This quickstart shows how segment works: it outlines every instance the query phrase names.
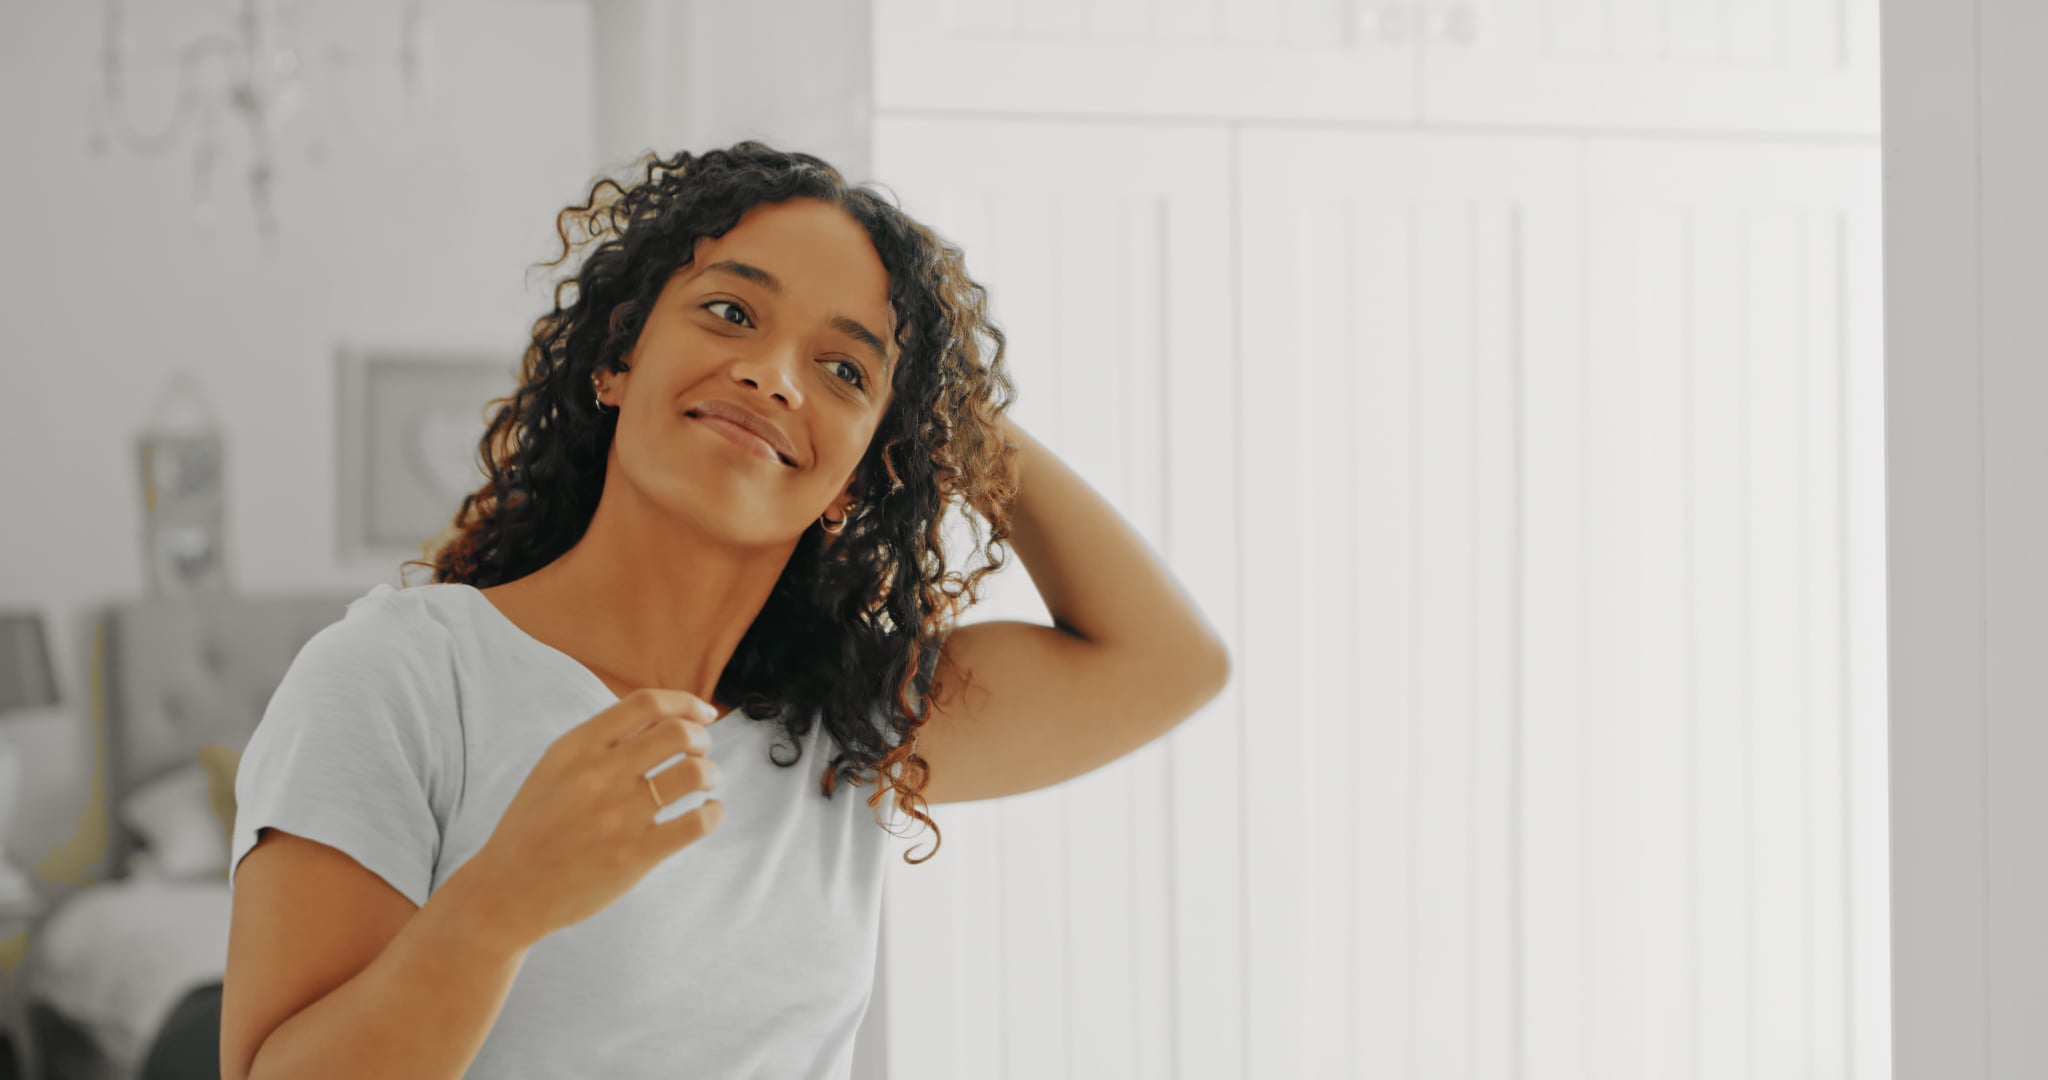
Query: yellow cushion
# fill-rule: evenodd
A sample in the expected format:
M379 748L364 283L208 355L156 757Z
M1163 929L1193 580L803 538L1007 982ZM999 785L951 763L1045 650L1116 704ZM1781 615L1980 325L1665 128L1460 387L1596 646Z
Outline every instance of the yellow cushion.
M209 781L209 800L227 838L228 848L232 852L233 840L232 832L236 813L235 779L243 751L216 745L201 746L197 753L198 759L207 772Z

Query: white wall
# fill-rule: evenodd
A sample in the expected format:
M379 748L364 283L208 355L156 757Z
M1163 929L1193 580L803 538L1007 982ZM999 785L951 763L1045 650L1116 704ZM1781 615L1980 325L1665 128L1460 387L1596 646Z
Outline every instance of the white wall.
M702 150L750 138L820 156L858 183L868 173L871 102L870 0L776 0L741 4L712 0L594 0L594 74L597 99L596 152L608 169L622 165L648 148Z
M286 138L277 190L279 235L273 247L259 240L239 186L245 145L231 140L217 180L224 210L214 231L197 229L188 210L191 158L88 157L85 116L97 76L102 4L28 0L0 7L0 205L7 207L6 330L0 373L0 604L39 607L51 624L65 706L8 724L26 764L18 825L6 842L17 865L52 886L64 886L99 857L103 836L88 814L93 782L87 693L90 609L144 590L139 542L140 487L131 440L173 369L194 370L227 437L228 548L234 587L250 591L386 581L391 567L341 564L335 553L333 355L337 343L518 352L545 298L545 275L526 267L554 255L553 214L586 191L593 163L590 16L582 5L532 0L473 0L433 3L433 110L408 118L399 109L396 75L359 72L347 88L358 132L333 138L327 166L309 167L304 137ZM399 0L302 5L309 39L396 51ZM191 32L228 27L234 4L149 5L148 26ZM161 125L169 92L160 71L154 83L135 76L138 122Z
M1884 96L1890 597L1895 1075L1903 1080L1967 1080L2048 1076L2048 1028L2039 1019L2048 988L2048 864L2040 837L2048 796L2035 769L2048 766L2048 646L2040 615L2048 603L2048 499L2047 361L2048 306L2041 303L2048 267L2048 127L2043 124L2048 77L2038 58L2048 43L2048 10L2033 0L1884 0Z

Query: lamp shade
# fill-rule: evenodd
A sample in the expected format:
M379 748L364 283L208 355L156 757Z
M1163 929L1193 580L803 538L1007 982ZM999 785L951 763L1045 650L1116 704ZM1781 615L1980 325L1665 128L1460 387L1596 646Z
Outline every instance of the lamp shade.
M33 612L0 612L0 713L15 709L51 706L61 702L51 663L41 615Z

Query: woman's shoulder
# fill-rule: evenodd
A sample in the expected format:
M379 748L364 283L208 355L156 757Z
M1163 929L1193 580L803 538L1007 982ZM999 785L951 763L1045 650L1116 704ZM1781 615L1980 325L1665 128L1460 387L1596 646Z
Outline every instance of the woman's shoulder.
M430 582L397 587L381 582L347 604L344 620L356 619L360 625L403 634L434 636L443 635L471 620L475 600L482 595L469 584L449 582Z
M340 623L362 632L378 632L406 637L433 636L442 624L441 610L449 602L445 592L458 586L435 583L395 587L387 583L378 583L363 594L349 601Z
M347 603L342 617L317 631L301 649L301 660L359 675L445 669L452 642L443 612L449 598L436 592L454 587L441 585L417 585L399 588L381 582Z

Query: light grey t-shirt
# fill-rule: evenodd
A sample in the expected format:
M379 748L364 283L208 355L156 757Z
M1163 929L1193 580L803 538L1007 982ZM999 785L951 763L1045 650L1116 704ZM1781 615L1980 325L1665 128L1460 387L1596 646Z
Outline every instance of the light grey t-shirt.
M872 984L885 859L897 846L865 801L874 788L841 782L828 800L818 780L838 746L821 723L813 723L797 766L779 767L768 756L789 760L790 746L779 725L734 710L709 727L726 819L706 837L667 858L605 910L542 940L529 951L468 1078L644 1077L845 1078ZM307 642L282 678L240 761L231 867L237 867L263 827L275 827L334 846L420 905L484 844L550 742L619 700L586 666L527 634L469 584L436 583L399 588L378 584ZM703 802L697 793L649 814L665 822ZM885 798L882 818L901 834L904 819Z

